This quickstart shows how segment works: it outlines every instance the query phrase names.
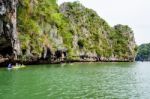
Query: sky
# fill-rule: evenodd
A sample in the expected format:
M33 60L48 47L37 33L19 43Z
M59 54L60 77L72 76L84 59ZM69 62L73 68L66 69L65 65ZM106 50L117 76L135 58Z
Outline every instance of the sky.
M110 26L113 26L117 24L121 24L130 26L134 32L136 43L139 45L143 43L150 43L150 0L77 0L81 3L88 8L90 8L94 10L98 13L100 17L104 19L108 22ZM68 2L78 1L76 0L58 0L58 4L60 4L64 2Z

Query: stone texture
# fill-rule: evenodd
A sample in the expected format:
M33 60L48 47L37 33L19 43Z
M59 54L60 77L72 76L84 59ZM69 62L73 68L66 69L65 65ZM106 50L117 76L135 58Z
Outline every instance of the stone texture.
M17 57L20 53L20 46L18 38L17 30L16 23L17 25L16 15L17 11L16 9L18 1L16 0L0 0L0 38L3 40L0 40L1 47L0 45L0 47L1 51L4 49L8 50L5 54L7 54L14 55L14 59L17 59ZM12 51L12 53L8 53L9 50L13 50ZM11 49L5 49L7 48L13 48ZM0 52L1 55L2 52Z

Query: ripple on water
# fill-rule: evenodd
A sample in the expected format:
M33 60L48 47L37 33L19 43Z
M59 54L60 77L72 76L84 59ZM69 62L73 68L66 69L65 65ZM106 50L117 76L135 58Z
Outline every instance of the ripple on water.
M9 72L5 70L0 70L0 99L43 99L71 99L110 99L114 98L119 99L148 99L150 96L150 72L147 70L150 70L149 63L132 64L128 63L121 63L117 64L111 63L103 63L99 64L75 64L71 65L71 66L66 64L61 67L53 65L54 66L44 66L30 67L23 70L13 71ZM3 76L1 75L5 75L5 79Z

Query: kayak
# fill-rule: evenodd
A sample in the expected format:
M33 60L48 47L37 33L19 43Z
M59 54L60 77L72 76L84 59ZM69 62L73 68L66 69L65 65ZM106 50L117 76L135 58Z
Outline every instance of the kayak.
M27 67L24 65L17 65L15 66L10 67L12 68L8 68L8 70L15 69L19 69Z
M18 65L11 68L16 69L25 68L27 66L22 65Z

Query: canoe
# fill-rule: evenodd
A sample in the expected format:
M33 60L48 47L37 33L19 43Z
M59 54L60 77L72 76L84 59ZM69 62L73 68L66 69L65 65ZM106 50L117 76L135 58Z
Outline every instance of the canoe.
M22 65L18 65L11 68L16 69L25 68L27 66Z
M24 65L15 65L17 66L12 66L12 68L8 68L9 70L14 69L19 69L27 67Z

